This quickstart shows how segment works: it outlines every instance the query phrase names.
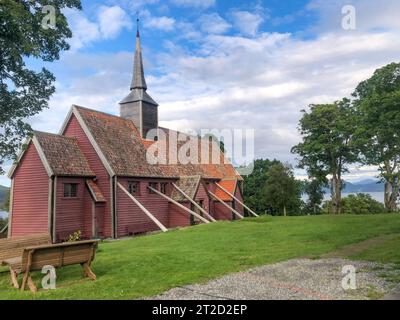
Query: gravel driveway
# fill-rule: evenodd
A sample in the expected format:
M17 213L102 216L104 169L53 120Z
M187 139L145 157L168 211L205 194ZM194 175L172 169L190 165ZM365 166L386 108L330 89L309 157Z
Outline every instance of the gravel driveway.
M227 299L238 300L242 299L285 300L366 299L378 299L393 291L394 285L383 278L381 274L399 273L399 271L393 271L390 265L385 265L369 262L352 261L336 258L315 260L305 259L296 259L255 268L247 271L228 275L204 284L189 285L172 289L160 295L148 299L161 300L165 299L178 300L210 300L218 299L223 300ZM356 290L343 290L342 285L342 280L345 275L342 272L342 266L353 265L356 269Z

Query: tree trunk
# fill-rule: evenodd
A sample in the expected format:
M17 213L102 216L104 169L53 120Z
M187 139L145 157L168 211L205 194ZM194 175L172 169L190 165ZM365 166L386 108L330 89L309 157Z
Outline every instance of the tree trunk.
M336 214L340 214L341 212L341 192L342 186L341 175L336 173L334 173L332 179L332 184L331 189L332 195L333 213Z
M286 207L285 205L284 208L284 216L287 216Z
M384 196L385 208L388 212L393 212L397 211L397 202L399 194L399 185L395 183L389 182L391 181L386 181L385 184L385 192Z

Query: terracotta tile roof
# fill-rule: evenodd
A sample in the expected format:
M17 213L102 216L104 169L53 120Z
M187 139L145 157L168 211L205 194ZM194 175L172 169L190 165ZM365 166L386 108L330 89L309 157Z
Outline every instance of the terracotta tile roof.
M236 189L237 181L238 180L233 180L227 179L219 182L218 183L218 184L232 194L234 194ZM233 199L232 197L221 189L217 187L216 186L215 195L218 196L221 200L226 201L232 201Z
M75 106L100 148L114 172L117 176L148 177L162 177L165 175L159 167L148 163L146 157L146 149L143 144L137 130L132 121L119 117L80 107Z
M95 181L89 179L85 181L91 194L95 202L106 202L106 200L97 184L96 183Z
M180 178L176 184L176 185L192 199L194 199L196 195L200 181L201 181L201 176L192 176L190 177L180 177ZM187 201L188 201L179 191L174 188L171 195L172 199L173 199L180 202Z
M241 179L233 166L229 163L225 163L224 153L220 152L220 164L179 164L151 164L147 161L146 152L150 147L157 143L160 148L166 144L166 154L169 155L168 145L170 134L178 132L160 127L165 133L166 142L162 137L156 142L142 139L137 129L132 121L119 117L77 106L75 107L99 146L115 174L119 176L146 177L160 177L177 178L183 176L191 176L198 175L204 178L214 179L235 178ZM205 141L211 151L213 142L215 150L219 150L218 144L214 141L209 141L199 138L198 141L199 145ZM186 141L179 141L178 148L186 143ZM201 149L199 146L199 159L199 163L201 158Z
M50 167L55 175L62 176L79 176L94 177L95 173L91 169L87 160L79 148L76 138L35 131L34 135L39 143Z
M198 159L197 164L190 163L186 164L174 163L176 164L159 165L165 175L178 177L181 176L188 176L199 175L204 178L209 179L220 179L227 178L242 179L235 169L232 164L225 160L224 152L220 152L219 145L214 141L209 141L205 139L196 137L198 145ZM159 141L155 142L144 140L142 141L147 149L154 145L156 142L161 150L165 147L167 158L170 154L169 149L169 140L171 135L176 135L180 134L183 139L186 136L187 141L178 141L178 149L189 141L190 136L170 129L160 127L164 134L165 135L159 135ZM202 152L207 152L207 148L204 149L204 146L208 146L208 151L210 155L209 160L209 164L201 164ZM211 151L216 149L219 153L219 163L214 164L211 158ZM167 163L174 162L169 159Z

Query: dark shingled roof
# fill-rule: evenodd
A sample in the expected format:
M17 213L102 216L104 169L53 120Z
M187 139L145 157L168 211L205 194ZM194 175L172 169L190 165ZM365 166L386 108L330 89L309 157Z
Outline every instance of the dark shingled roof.
M76 138L35 131L34 135L39 143L49 165L54 175L63 176L77 176L94 177L95 173L91 169L88 162L79 147Z
M180 178L176 184L176 185L192 199L194 199L196 195L200 181L201 181L201 176L193 176L191 177L180 177ZM181 202L188 201L178 190L174 188L170 197L176 201Z

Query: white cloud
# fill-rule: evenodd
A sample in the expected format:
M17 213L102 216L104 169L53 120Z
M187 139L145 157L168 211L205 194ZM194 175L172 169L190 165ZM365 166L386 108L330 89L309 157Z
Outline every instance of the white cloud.
M200 17L198 22L200 23L201 28L204 32L217 34L224 33L230 29L231 25L226 21L218 14L217 13L214 13L210 14L205 14Z
M257 13L252 13L248 11L233 11L231 15L232 15L232 19L235 26L242 34L251 36L255 36L260 26L264 21L264 19L261 14Z
M102 6L100 9L98 16L99 23L99 27L102 34L105 39L114 38L125 28L129 30L132 28L132 22L130 18L126 12L122 8L118 6L114 6L110 7Z
M311 0L307 7L309 10L313 10L317 12L319 17L319 24L315 27L319 30L335 30L337 31L341 29L341 21L343 16L342 11L342 7L346 5L352 5L356 10L356 29L359 31L364 31L388 29L396 29L400 28L400 21L399 17L400 7L400 1L396 0L380 0L379 2L362 0L332 0L328 1L320 0Z
M187 7L204 8L208 8L214 6L216 2L215 0L171 0L172 3L178 6Z
M129 30L132 28L132 23L130 18L126 12L121 7L117 6L108 7L106 6L101 6L96 17L93 21L86 17L83 12L71 9L66 9L65 13L68 19L73 35L69 42L71 46L71 50L75 51L87 46L94 42L106 39L115 38L125 28Z
M173 18L170 18L165 16L159 17L154 17L152 16L145 19L144 22L145 27L149 28L162 30L166 31L170 31L173 30L176 22Z
M159 109L161 125L176 129L197 129L213 127L218 128L255 128L256 157L275 158L295 164L295 156L290 153L290 148L301 140L296 128L301 115L300 110L312 103L328 103L349 95L359 82L370 77L375 69L394 61L399 61L400 31L395 23L388 23L385 30L360 29L356 32L344 32L333 26L312 38L300 39L291 34L269 33L254 33L252 37L200 33L195 24L176 21L176 29L180 30L181 36L189 38L200 48L185 47L180 40L177 44L172 38L165 47L170 51L152 56L147 50L144 55L146 76L150 94L160 105ZM118 101L128 93L132 67L133 52L123 52L112 54L85 54L74 52L64 56L61 62L74 76L66 86L64 78L51 102L51 108L33 119L34 129L57 132L72 103L78 104L118 115ZM349 178L354 180L362 176L374 176L377 168L352 167ZM375 9L376 21L382 21L382 15L387 15L386 8L381 11ZM83 76L79 71L84 68L96 70L93 74ZM89 40L101 37L94 29L89 35ZM386 17L391 21L396 12ZM81 24L91 24L86 19Z
M101 35L98 24L89 20L89 19L85 17L83 13L77 10L67 9L66 8L65 12L69 22L73 35L72 39L70 39L71 50L77 50L91 43L100 39Z

